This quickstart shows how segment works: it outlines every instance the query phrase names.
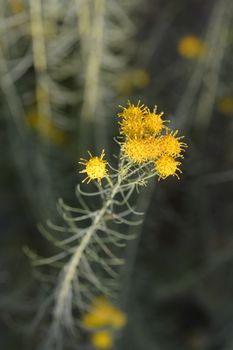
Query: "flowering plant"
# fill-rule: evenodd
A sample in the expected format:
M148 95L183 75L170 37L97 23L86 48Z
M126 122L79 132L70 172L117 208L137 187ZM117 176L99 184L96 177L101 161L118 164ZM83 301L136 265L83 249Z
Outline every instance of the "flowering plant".
M120 147L119 163L116 170L104 159L105 155L104 149L99 156L94 156L88 151L90 158L86 160L82 158L79 163L84 167L80 172L87 174L83 181L94 181L98 191L92 192L84 192L78 184L76 193L79 200L79 208L70 207L60 199L58 205L58 210L65 223L64 227L58 226L48 221L47 226L52 232L48 232L47 228L40 226L40 230L45 237L51 241L61 252L49 258L39 258L31 253L34 265L40 266L47 265L61 269L54 296L52 331L49 336L54 335L53 340L61 335L61 325L71 329L75 328L75 310L84 314L84 324L88 325L92 319L96 322L99 313L98 309L86 315L87 309L99 293L112 297L117 290L118 266L124 263L122 251L128 240L136 237L122 232L121 225L139 225L141 221L131 217L143 214L136 211L131 202L131 198L134 190L147 183L149 179L156 176L160 179L165 179L170 176L175 176L179 179L180 166L183 152L187 146L177 135L177 131L173 133L166 125L168 121L162 119L162 113L157 114L157 108L151 111L139 102L135 105L130 103L119 114L120 136L117 140ZM83 197L99 197L100 206L94 210L89 207ZM101 299L108 316L116 313L112 307ZM105 335L98 335L97 339L106 339Z

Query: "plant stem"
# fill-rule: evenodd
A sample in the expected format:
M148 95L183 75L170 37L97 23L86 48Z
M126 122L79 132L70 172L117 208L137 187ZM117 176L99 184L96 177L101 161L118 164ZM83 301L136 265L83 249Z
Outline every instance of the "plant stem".
M55 306L54 315L55 324L57 325L62 318L64 314L64 309L65 311L67 297L71 290L71 286L75 276L75 274L81 260L82 256L88 245L92 237L96 232L102 220L105 215L107 210L111 204L115 196L119 190L122 180L119 176L116 184L112 188L112 192L110 197L105 203L102 208L94 219L93 223L84 236L81 241L80 244L69 262L65 265L63 270L65 277L60 286L58 294L58 298Z

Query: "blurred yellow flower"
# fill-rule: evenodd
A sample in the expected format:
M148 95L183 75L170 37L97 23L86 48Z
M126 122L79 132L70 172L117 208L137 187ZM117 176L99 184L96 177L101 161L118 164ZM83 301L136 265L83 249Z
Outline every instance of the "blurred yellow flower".
M101 350L106 350L111 348L113 344L113 339L112 334L108 331L98 331L100 332L93 333L91 337L91 342L94 347Z
M120 95L126 96L131 94L134 89L137 88L143 88L145 87L149 84L150 80L149 74L143 69L135 69L133 70L128 72L122 75L119 79L117 83L117 89Z
M96 328L108 326L112 326L112 327L117 329L123 327L126 323L126 315L120 310L113 305L109 300L102 296L96 298L91 306L90 311L83 316L82 321L83 325L89 328Z
M196 36L192 35L188 35L183 37L182 37L178 43L178 47L177 47L179 54L185 58L190 59L198 58L198 57L202 56L205 50L206 46L204 42L201 39Z
M38 134L56 144L62 144L67 143L68 139L66 133L58 128L54 123L53 120L50 119L43 115L38 115L37 111L34 110L27 114L25 120L27 125L36 131Z
M175 176L179 179L177 172L178 170L181 174L183 172L177 167L182 163L177 161L171 156L167 155L163 155L163 156L156 160L155 163L155 169L159 174L159 179L165 179L169 176Z
M85 158L80 158L81 161L78 163L85 166L85 170L80 171L80 173L87 173L87 177L81 182L85 182L87 179L87 183L88 183L92 180L96 180L101 183L101 179L102 179L107 176L108 173L107 168L107 161L103 159L105 155L105 153L103 149L100 157L95 156L94 158L90 152L88 152L90 159L88 160L83 159Z
M224 113L222 114L233 116L233 96L225 96L221 98L218 103L218 108L219 112Z

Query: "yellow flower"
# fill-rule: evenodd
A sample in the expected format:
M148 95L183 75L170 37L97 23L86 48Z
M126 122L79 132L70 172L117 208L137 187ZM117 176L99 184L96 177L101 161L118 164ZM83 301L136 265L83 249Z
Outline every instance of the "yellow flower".
M164 113L162 112L159 114L156 113L157 109L157 106L155 106L153 112L154 113L149 113L145 115L144 122L145 133L147 133L150 135L159 135L164 127L164 122L165 122L161 117Z
M176 176L179 180L179 177L177 173L175 172L179 171L181 174L182 172L178 167L181 163L178 161L177 161L172 157L168 155L163 155L163 156L156 160L155 163L155 168L156 170L159 174L159 179L164 179L168 177L169 176Z
M125 153L129 160L139 164L156 159L157 157L161 155L160 142L160 140L152 137L147 137L149 138L141 139L129 139L123 146L123 152Z
M180 138L181 139L184 137L176 137L178 131L176 131L165 135L161 138L160 139L160 144L161 152L171 156L179 156L184 149L185 148L187 147L187 144L183 142L180 142Z
M118 116L123 118L124 119L130 119L133 117L143 118L144 115L147 110L147 106L146 108L144 105L140 105L140 101L139 100L137 106L136 106L129 101L128 102L128 108L120 106L124 109L123 110L122 112L118 114Z
M138 106L136 106L128 101L128 106L127 108L123 107L123 111L117 115L122 118L122 122L121 120L120 125L121 128L120 133L130 138L133 138L142 137L144 133L145 128L144 127L144 116L147 111L147 108L142 105L140 107L140 100L137 105Z
M150 112L149 108L144 106L145 105L140 106L140 100L137 106L132 105L129 101L129 108L124 108L123 112L118 115L123 118L120 124L121 128L120 133L124 135L129 138L141 138L151 136L155 136L161 133L161 132L164 127L164 122L166 121L162 120L163 111L157 115L157 106L155 106L153 112Z
M88 184L91 180L96 180L101 183L101 179L102 179L108 175L107 166L108 162L102 158L106 155L103 149L100 157L95 156L94 158L90 152L87 153L90 155L90 159L86 160L82 158L79 159L82 160L78 163L85 166L85 170L80 171L80 173L86 173L87 177L81 182L87 181Z
M112 335L109 331L101 331L94 333L91 337L91 342L94 347L101 350L106 350L111 348L113 344L113 340Z
M187 35L180 39L179 43L178 44L178 50L179 54L185 58L190 59L197 58L203 55L203 54L205 50L205 45L203 41L197 37L193 35Z
M120 133L128 137L129 138L139 138L143 137L144 131L144 123L142 118L138 118L135 116L136 117L131 117L131 119L123 119L121 123L120 122L121 128Z
M120 328L124 326L126 322L126 315L120 310L115 307L109 300L104 297L97 297L92 304L89 312L84 315L82 320L83 324L84 325L89 328L97 328L107 326L111 326L116 329Z
M226 115L233 115L233 96L225 96L221 98L218 104L218 110L222 113Z

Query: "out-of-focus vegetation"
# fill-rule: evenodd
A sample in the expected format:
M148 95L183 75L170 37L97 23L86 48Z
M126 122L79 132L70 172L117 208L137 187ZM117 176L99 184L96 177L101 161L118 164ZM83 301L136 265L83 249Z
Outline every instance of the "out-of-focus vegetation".
M60 343L60 349L111 349L148 350L164 349L211 350L231 350L233 345L233 277L232 206L233 186L233 72L233 0L130 0L0 0L0 96L1 192L0 299L0 343L3 350L26 349L45 350L44 339L51 320L49 290L57 279L58 269L46 269L41 273L30 266L24 247L29 246L36 254L50 257L57 251L40 235L37 225L49 219L60 224L56 209L57 198L63 197L66 203L76 206L76 200L73 194L75 185L82 181L77 160L88 150L99 154L104 146L107 156L118 155L117 144L111 140L116 133L118 105L126 105L129 98L134 104L140 99L152 108L155 103L163 110L173 129L180 129L189 147L182 165L183 173L179 181L172 177L163 182L155 180L138 195L137 210L145 211L143 225L130 227L128 234L137 234L137 239L129 243L125 256L125 264L122 269L114 307L106 301L100 318L107 314L111 318L127 315L127 323L113 335L112 329L102 330L101 326L90 335L80 317L74 337L65 329L66 341ZM87 203L94 208L96 203L92 199ZM118 160L112 156L112 164Z

